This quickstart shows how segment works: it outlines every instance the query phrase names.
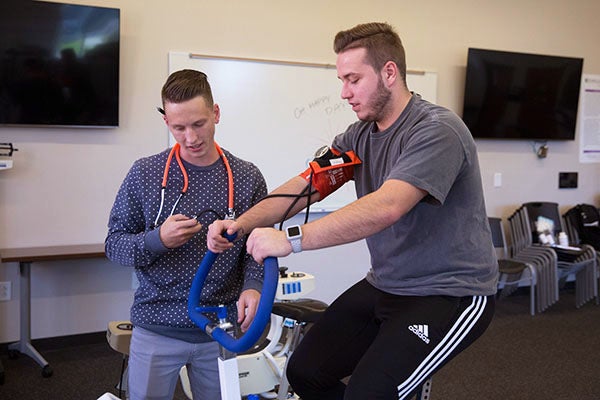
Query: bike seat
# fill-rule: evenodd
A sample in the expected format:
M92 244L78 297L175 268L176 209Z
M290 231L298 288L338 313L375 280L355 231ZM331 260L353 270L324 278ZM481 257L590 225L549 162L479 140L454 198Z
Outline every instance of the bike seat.
M285 318L290 318L295 320L298 322L312 323L317 321L328 306L327 304L321 301L313 299L299 299L294 301L284 302L273 302L272 313Z

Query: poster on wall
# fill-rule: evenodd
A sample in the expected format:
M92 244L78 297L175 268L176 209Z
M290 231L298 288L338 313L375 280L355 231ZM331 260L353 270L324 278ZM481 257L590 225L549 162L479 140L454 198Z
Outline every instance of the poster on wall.
M580 162L587 163L600 162L600 75L583 74L579 108L579 126Z

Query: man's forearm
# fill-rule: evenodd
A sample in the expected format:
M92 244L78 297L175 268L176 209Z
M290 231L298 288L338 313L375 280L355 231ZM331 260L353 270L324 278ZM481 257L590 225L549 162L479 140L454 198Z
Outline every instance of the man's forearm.
M289 207L297 199L293 197L271 197L261 201L237 218L237 223L241 225L244 234L249 234L254 228L261 227L269 227L285 219L291 218L307 206L306 197L301 197L290 211L287 216L285 214ZM268 195L287 194L300 194L306 188L307 184L303 178L296 176L280 186ZM315 193L311 198L311 204L319 200L319 194Z

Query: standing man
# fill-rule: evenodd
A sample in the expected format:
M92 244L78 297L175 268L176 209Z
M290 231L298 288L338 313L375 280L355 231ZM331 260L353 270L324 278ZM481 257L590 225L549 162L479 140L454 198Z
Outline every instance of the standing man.
M280 219L290 202L284 198L269 198L242 215L235 221L216 222L209 228L208 243L211 250L222 251L232 246L219 235L224 231L250 234L246 247L259 263L267 256L283 257L291 253L334 246L366 238L371 257L371 268L366 277L337 298L302 341L290 360L287 375L293 388L303 400L343 399L347 400L408 399L429 376L472 343L485 331L493 316L498 271L488 224L475 143L468 129L454 113L424 100L407 89L405 54L400 38L390 25L383 23L366 23L338 33L334 41L338 77L342 83L341 97L348 101L359 120L335 138L329 152L322 151L316 165L276 189L273 193L299 193L310 183L317 191L310 201L321 200L345 180L354 179L358 199L340 210L305 225L288 227L284 233L268 227ZM321 168L331 157L338 168ZM347 385L341 380L350 375Z
M131 321L134 326L130 347L128 399L172 399L181 367L186 364L194 399L221 400L217 362L219 354L218 344L196 326L188 316L188 298L193 278L206 251L206 228L213 220L245 211L266 195L266 182L257 167L219 148L214 139L216 126L220 117L219 105L214 104L211 89L205 74L194 70L183 70L171 73L162 89L163 119L177 142L173 149L135 161L121 186L110 215L108 235L106 239L106 253L109 259L126 266L134 267L139 283L131 310ZM238 241L230 252L218 258L207 278L201 299L205 305L226 304L245 331L254 317L262 288L263 270L246 252L244 241Z

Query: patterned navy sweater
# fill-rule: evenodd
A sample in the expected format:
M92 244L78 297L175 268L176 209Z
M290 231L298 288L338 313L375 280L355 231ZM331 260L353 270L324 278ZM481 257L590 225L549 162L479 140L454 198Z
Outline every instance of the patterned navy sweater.
M190 217L201 213L202 230L183 246L173 249L166 248L159 239L159 225L167 218L183 186L183 175L174 157L171 162L163 209L156 228L152 227L160 206L160 190L163 173L169 150L137 160L129 171L118 192L110 216L106 241L106 253L109 259L122 265L134 267L139 283L131 310L131 320L133 324L158 333L192 342L203 342L210 339L188 318L187 301L192 280L203 257L207 250L206 235L208 227L217 217L211 210L222 216L227 212L228 180L224 162L220 159L211 166L201 167L184 162L189 178L188 190L174 210L174 214L183 214ZM231 313L235 314L235 304L241 291L252 288L261 291L264 270L245 252L245 240L237 240L233 249L223 253L216 260L206 280L201 299L202 303L207 305L228 304ZM234 180L234 204L237 215L244 212L267 194L265 179L256 166L238 158L224 150L232 169ZM234 314L229 319L234 322L236 318Z

